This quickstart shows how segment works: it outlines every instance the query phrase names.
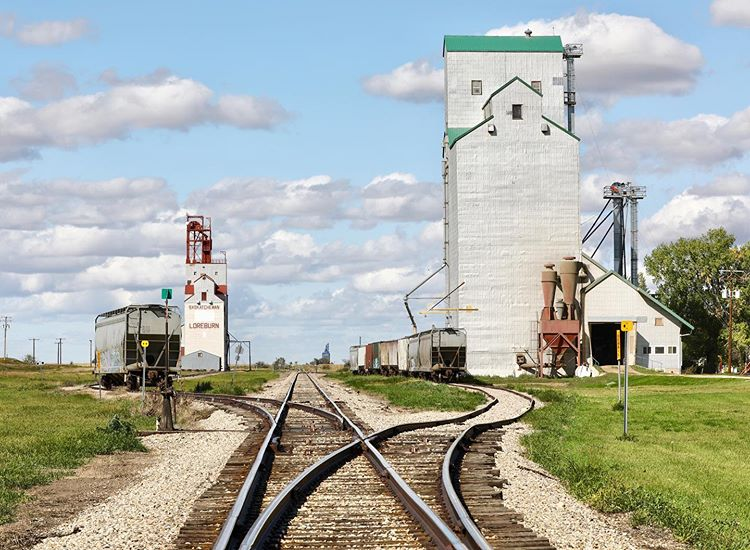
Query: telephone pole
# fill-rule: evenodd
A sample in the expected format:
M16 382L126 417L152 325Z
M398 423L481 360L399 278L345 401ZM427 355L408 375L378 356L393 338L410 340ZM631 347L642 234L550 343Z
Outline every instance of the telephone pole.
M4 340L3 344L4 352L4 358L7 359L7 331L10 326L12 319L10 316L4 316L0 318L0 322L2 322L4 333Z
M64 338L57 338L56 342L57 348L57 364L60 365L62 364L62 345Z
M36 341L37 341L41 340L38 338L29 338L30 341L32 341L32 360L34 365L38 364L37 363L36 358L35 347Z

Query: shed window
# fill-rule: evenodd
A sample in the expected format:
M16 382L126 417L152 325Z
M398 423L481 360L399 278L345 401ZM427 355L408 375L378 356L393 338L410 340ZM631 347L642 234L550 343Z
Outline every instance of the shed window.
M541 81L537 80L532 80L531 83L531 87L536 91L541 94L542 92L542 85Z
M650 354L651 352L651 347L647 346L644 346L643 349L643 354Z
M512 119L517 120L523 119L522 118L522 105L520 104L513 104L512 107Z
M471 83L471 94L474 95L482 95L482 81L480 80L472 80Z
M663 326L663 317L655 317L654 321L654 325L657 326Z
M664 350L665 350L664 346L656 346L655 349L655 353L658 354L664 354Z
M676 354L677 352L677 347L675 346L669 346L668 349L668 353L671 354Z

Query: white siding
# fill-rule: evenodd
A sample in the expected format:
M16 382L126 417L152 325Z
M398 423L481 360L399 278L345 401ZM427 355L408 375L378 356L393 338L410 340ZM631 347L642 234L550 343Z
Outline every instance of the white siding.
M565 72L562 53L530 52L445 52L446 112L446 127L451 128L471 127L480 120L482 107L492 93L512 79L517 76L529 84L533 81L542 81L543 113L563 126L566 119L563 98L564 85L553 85L553 77L562 78ZM471 80L482 80L482 95L471 95Z
M536 348L536 339L532 331L543 307L539 273L547 262L557 263L562 257L570 255L580 258L579 199L579 148L577 139L550 124L550 135L542 134L542 98L518 80L492 99L496 135L490 135L485 125L459 140L449 153L449 284L454 287L464 280L467 284L451 298L451 307L476 306L480 311L454 316L453 325L467 329L467 365L471 373L505 375L515 372L515 353ZM523 104L523 120L511 120L511 104ZM479 104L469 127L476 124L482 115Z
M656 306L624 281L615 276L611 275L584 294L584 359L590 355L590 323L603 322L619 322L623 320L637 320L637 336L636 349L628 349L628 362L652 369L680 373L682 361L682 350L680 334L682 326L671 317L667 312ZM664 347L664 353L656 354L656 347ZM656 318L661 318L663 325L656 325ZM670 347L676 348L676 353L668 353ZM644 353L644 348L651 347L651 353Z

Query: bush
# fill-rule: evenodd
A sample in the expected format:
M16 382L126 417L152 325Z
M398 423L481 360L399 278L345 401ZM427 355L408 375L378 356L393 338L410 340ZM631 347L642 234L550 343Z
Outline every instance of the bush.
M195 393L204 393L208 392L213 389L212 383L209 381L201 381L196 384L194 390Z

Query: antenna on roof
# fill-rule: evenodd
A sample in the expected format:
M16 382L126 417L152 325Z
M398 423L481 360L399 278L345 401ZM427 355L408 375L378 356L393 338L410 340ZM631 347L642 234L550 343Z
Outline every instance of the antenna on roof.
M532 32L531 29L527 28L524 32L524 33L527 37L531 37Z

